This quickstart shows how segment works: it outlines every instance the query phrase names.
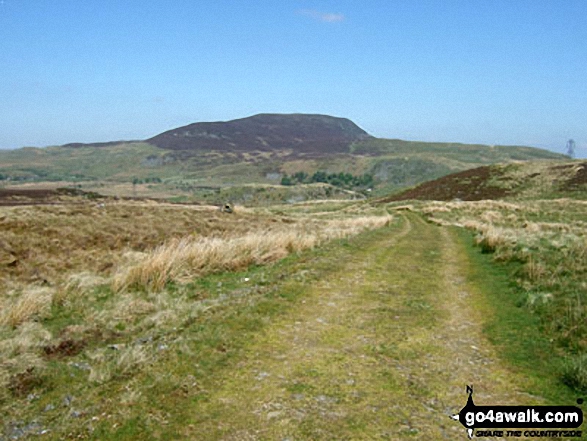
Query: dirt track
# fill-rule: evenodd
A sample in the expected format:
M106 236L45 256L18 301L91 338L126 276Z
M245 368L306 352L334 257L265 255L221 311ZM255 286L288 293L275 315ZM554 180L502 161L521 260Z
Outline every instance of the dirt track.
M266 331L251 343L237 370L224 373L211 397L196 408L184 434L186 438L240 440L275 439L281 440L318 439L407 439L446 440L466 439L464 428L450 419L466 402L465 385L473 383L477 402L489 404L539 404L541 399L520 393L524 382L498 362L492 347L482 334L481 298L475 287L467 284L463 271L469 263L463 250L450 231L426 224L419 217L407 215L400 232L390 230L371 242L349 261L341 262L340 270L329 280L320 281L309 287L308 295L300 306L268 327Z

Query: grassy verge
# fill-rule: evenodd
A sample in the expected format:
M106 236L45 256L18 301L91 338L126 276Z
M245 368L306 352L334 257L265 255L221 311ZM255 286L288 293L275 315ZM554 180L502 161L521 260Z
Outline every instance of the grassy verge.
M477 307L484 311L487 322L484 330L502 358L511 368L529 380L526 384L528 394L543 396L554 404L572 404L579 397L578 392L564 384L562 380L566 367L563 350L559 348L545 335L540 316L531 312L520 303L520 298L524 295L512 276L520 269L521 263L511 262L507 263L494 261L492 254L483 253L480 247L476 246L474 236L466 230L454 228L455 233L460 239L471 263L467 269L467 279L478 288L484 299L477 302Z
M547 339L556 350L557 363L561 360L562 367L558 369L560 379L580 393L587 393L587 289L586 279L587 271L587 224L584 220L587 215L587 203L568 199L544 201L495 201L430 203L422 204L419 209L433 222L442 225L454 225L474 231L477 248L492 261L509 269L508 278L515 287L512 299L514 306L519 306L524 314L538 321L536 335Z

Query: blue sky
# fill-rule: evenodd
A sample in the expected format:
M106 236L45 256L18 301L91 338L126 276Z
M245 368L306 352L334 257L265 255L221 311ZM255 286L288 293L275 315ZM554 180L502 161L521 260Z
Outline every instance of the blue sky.
M587 157L587 0L434 1L430 0L321 1L141 0L0 0L0 148L147 138L165 130L198 121L227 120L264 112L328 114L350 118L374 136L414 140L533 145L562 151L569 137L576 140L579 156Z

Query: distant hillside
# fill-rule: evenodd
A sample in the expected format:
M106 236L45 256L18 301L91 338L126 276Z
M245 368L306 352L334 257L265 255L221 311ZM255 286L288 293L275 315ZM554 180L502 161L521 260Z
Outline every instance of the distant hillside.
M387 202L405 200L429 200L448 201L457 199L467 201L508 198L545 199L567 197L579 199L587 199L587 162L573 161L564 163L542 162L533 162L495 165L479 167L439 178L419 185L414 188L381 199L380 202Z
M93 147L110 147L122 144L138 143L142 141L124 141L119 141L100 142L94 143L71 143L63 145L62 147L70 148Z
M262 114L226 122L202 122L171 130L144 141L85 144L76 143L63 146L0 151L0 185L27 184L42 181L61 181L60 186L72 185L100 193L133 195L138 192L144 195L154 194L199 200L210 195L210 188L238 187L251 184L278 185L288 176L300 175L311 176L319 172L326 175L342 174L368 178L369 188L348 188L374 196L381 196L453 173L481 166L516 161L566 161L568 157L548 151L525 146L494 146L452 143L433 143L374 138L348 119L319 115L287 114ZM291 187L290 194L298 191Z
M325 154L348 152L351 143L370 137L370 135L348 119L322 115L294 114L260 114L255 116L224 122L206 122L196 123L168 131L147 140L147 142L160 148L174 150L191 150L208 151L213 150L229 152L270 151L290 149L294 152Z

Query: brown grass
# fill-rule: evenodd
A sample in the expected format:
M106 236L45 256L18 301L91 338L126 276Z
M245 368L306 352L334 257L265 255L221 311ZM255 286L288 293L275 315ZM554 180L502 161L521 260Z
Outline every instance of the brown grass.
M25 284L48 284L54 286L63 283L73 274L87 272L100 276L108 276L119 263L119 259L126 250L141 251L149 250L172 238L180 238L190 234L205 236L213 234L243 234L253 227L262 228L269 225L274 219L267 215L262 216L242 211L230 216L219 212L213 207L183 206L147 202L109 201L104 208L91 201L79 201L75 203L45 206L0 207L0 281L7 289L16 288Z
M67 338L77 341L108 339L117 333L114 326L131 318L152 314L152 323L162 323L164 316L171 321L176 315L176 309L186 305L171 301L163 304L133 296L123 295L107 304L97 302L96 290L110 282L112 270L132 260L164 242L185 237L204 237L212 235L242 235L253 229L265 229L280 221L269 213L260 214L244 210L228 215L219 212L215 207L195 206L181 206L163 203L107 200L105 206L79 198L69 198L65 201L55 199L55 205L0 207L0 332L0 401L39 385L42 372L47 364L45 348L58 350ZM72 316L74 324L70 323L53 335L48 330L53 311L60 311ZM118 364L104 368L118 374L128 372L129 358L125 355ZM167 308L156 318L155 307Z
M184 281L199 276L215 272L240 270L254 264L261 265L281 259L291 253L314 247L326 240L348 237L366 229L375 228L388 224L391 220L391 216L373 216L342 220L333 220L262 232L252 232L239 237L221 238L217 237L207 238L186 237L181 239L174 239L158 247L134 265L122 266L115 275L112 287L116 291L122 291L131 288L146 288L152 290L161 290L169 280Z

